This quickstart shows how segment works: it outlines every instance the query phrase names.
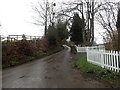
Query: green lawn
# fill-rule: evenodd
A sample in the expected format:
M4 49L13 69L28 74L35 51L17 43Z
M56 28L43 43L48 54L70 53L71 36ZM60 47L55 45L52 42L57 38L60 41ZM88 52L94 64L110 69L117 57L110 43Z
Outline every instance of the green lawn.
M96 77L106 81L111 84L119 88L120 88L120 73L116 72L113 72L106 69L100 67L96 65L94 65L90 63L88 63L86 57L81 57L83 58L78 59L76 63L77 68L81 70L80 71L88 73L92 73L96 75Z

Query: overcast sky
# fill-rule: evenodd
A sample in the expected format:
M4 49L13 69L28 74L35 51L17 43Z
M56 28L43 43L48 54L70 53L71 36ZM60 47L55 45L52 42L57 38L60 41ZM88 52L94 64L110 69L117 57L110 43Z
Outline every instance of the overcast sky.
M1 31L0 33L3 35L16 34L20 34L35 35L39 35L39 36L43 35L43 28L39 26L39 27L30 23L31 22L34 20L30 17L32 17L32 13L34 13L32 11L31 2L37 1L35 0L0 0L0 22L2 25L2 30L0 30Z
M38 1L39 0L0 0L0 22L2 25L2 27L0 27L0 35L6 35L4 36L13 34L17 35L15 34L19 35L24 34L29 35L42 36L44 33L44 27L42 26L37 26L33 24L29 23L33 21L32 16L34 14L31 6L31 3L34 3ZM96 30L100 31L98 30L100 29L96 24L95 27L96 25L95 30L95 38L97 41L97 43L101 43L102 41L102 37L98 34ZM59 1L60 2L65 0L48 0L51 1L55 1L55 2Z
M1 29L0 31L0 35L18 34L36 35L41 36L44 34L44 27L42 26L37 26L33 24L30 23L33 22L34 22L32 17L35 12L33 12L32 7L32 3L37 3L38 1L42 1L40 0L0 0L0 23L2 24L2 28L0 28ZM47 0L51 2L51 1L55 1L53 2L57 1L58 3L58 0ZM60 2L64 0L59 0L59 2Z

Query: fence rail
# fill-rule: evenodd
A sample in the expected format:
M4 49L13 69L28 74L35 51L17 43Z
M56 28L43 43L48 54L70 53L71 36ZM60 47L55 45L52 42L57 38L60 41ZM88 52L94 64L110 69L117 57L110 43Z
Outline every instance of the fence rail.
M75 46L77 51L78 52L82 52L80 53L86 52L87 54L87 48L94 50L100 50L98 51L103 50L105 50L105 48L102 44L102 46L98 46L86 47L81 47L77 46L79 47Z
M9 41L16 41L24 39L28 40L32 40L41 39L43 37L41 36L34 36L26 35L22 34L24 35L8 35L7 37L3 36L0 36L0 41L6 41L4 40Z
M120 52L118 51L114 51L100 50L96 50L89 48L87 48L87 61L93 64L95 64L104 68L114 71L119 72L120 70Z
M77 53L78 52L82 52L83 53L87 52L87 47L78 47L76 46Z

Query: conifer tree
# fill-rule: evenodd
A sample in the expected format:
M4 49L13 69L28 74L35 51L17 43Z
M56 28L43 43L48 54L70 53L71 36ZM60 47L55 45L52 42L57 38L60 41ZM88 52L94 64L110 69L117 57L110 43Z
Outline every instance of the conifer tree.
M75 13L73 17L72 28L71 26L70 34L71 38L69 39L72 41L77 45L81 44L82 46L83 40L83 35L82 37L83 33L83 22L81 18L80 18L78 13Z

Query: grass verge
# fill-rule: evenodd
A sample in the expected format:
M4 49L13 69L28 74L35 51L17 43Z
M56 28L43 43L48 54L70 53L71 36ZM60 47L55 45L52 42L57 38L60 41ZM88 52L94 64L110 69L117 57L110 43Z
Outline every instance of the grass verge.
M108 70L100 67L96 65L94 65L90 63L87 62L87 58L85 57L81 57L83 58L78 59L76 63L77 68L81 70L82 72L91 73L95 74L96 77L105 81L106 81L111 84L118 88L120 88L120 73L111 71Z

